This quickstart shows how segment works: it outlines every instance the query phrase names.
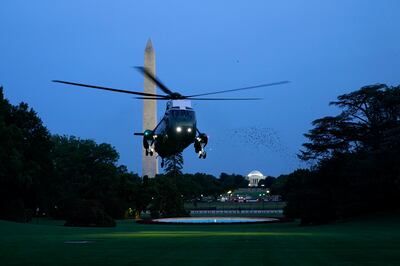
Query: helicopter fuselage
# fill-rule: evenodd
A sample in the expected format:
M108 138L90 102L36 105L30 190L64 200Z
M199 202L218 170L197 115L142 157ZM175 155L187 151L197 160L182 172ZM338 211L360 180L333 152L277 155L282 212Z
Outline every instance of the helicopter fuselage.
M206 159L206 153L204 149L208 141L208 136L204 133L200 133L197 127L195 112L191 106L191 100L180 99L178 100L170 100L167 102L165 114L154 129L147 129L139 135L143 135L143 145L146 155L153 156L155 151L162 160L162 168L164 163L164 159L180 153L190 145L194 143L194 149L200 158Z
M191 144L195 142L197 129L196 124L196 118L195 111L192 109L190 100L168 100L165 113L158 125L153 131L153 136L147 139L149 145L153 144L155 152L161 157L163 158L171 156L181 152ZM143 140L146 141L146 133Z

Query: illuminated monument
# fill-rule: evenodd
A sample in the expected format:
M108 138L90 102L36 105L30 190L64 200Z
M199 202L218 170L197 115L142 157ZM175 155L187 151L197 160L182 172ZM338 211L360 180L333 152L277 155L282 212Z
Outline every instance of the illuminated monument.
M152 130L156 127L157 121L157 101L147 100L143 100L143 133L147 128ZM152 179L158 172L158 163L155 155L151 156L146 156L144 147L142 150L142 176L146 175ZM155 75L155 54L151 40L149 39L146 46L144 56L144 67L148 69L149 71ZM154 83L146 77L144 79L144 92L147 93L156 94L156 87Z
M249 182L248 186L251 187L257 187L259 182L260 181L266 178L260 171L255 170L251 172L246 176L246 178Z

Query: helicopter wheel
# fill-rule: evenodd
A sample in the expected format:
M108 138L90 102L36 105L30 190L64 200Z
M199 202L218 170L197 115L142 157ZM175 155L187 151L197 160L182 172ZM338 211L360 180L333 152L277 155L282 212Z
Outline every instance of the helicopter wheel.
M208 153L204 152L202 157L204 158L202 159L206 159L207 154Z
M151 150L149 154L151 155L149 156L153 156L153 154L154 154L152 150Z
M146 148L145 153L145 155L148 156L149 154L148 150Z

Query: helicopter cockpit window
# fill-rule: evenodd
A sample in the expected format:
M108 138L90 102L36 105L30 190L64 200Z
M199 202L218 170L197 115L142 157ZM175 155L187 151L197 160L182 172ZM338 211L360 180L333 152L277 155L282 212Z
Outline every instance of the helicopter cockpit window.
M189 121L194 120L194 113L193 111L181 110L171 110L170 113L172 117L182 119L180 120Z

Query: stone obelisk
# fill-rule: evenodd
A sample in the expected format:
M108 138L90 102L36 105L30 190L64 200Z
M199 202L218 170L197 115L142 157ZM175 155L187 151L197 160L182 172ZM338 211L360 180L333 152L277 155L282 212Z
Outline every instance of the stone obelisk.
M157 124L157 100L143 100L143 132L147 129L153 130ZM146 175L150 178L153 178L158 172L158 164L155 153L153 156L146 156L144 147L142 153L142 176ZM155 76L155 54L151 40L149 39L146 46L144 56L144 67L149 70ZM144 92L147 93L156 94L156 85L146 77L144 79Z

